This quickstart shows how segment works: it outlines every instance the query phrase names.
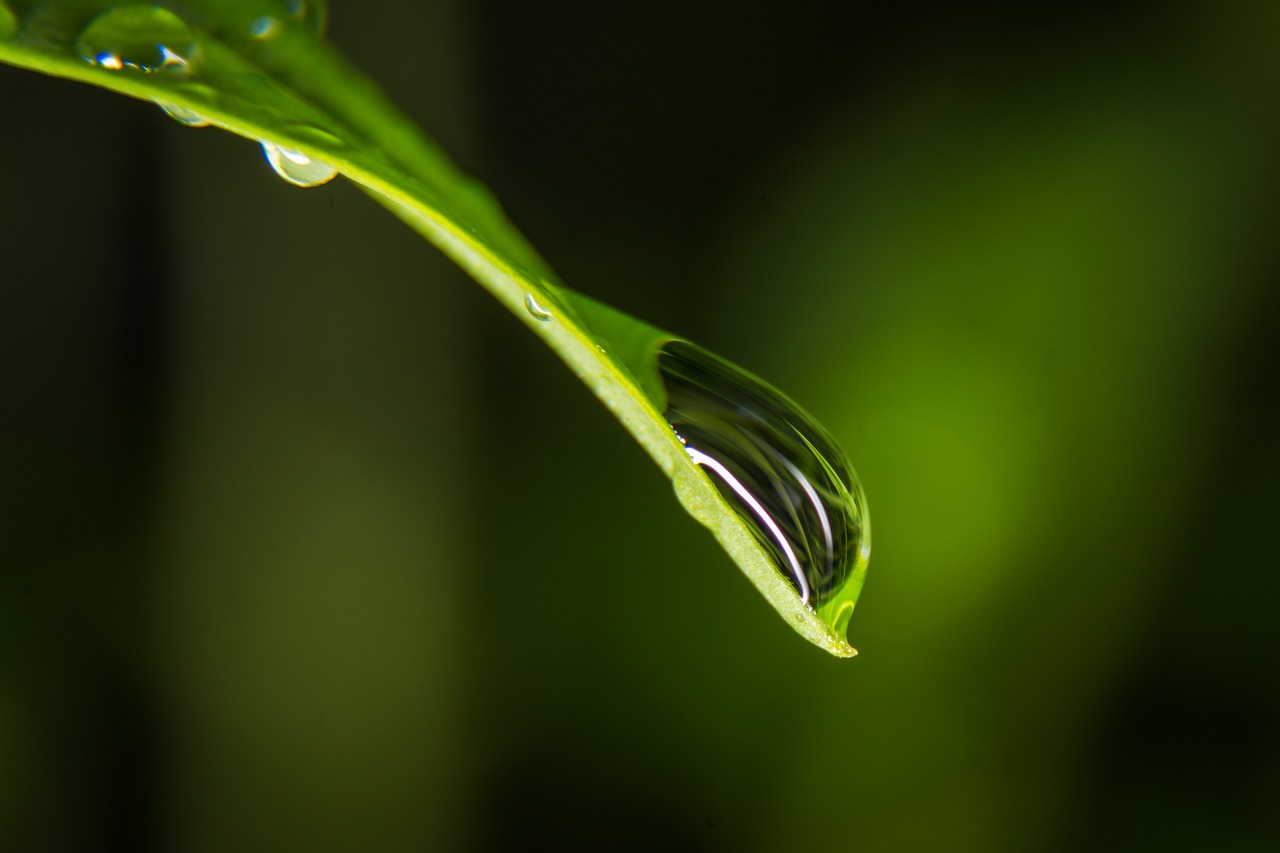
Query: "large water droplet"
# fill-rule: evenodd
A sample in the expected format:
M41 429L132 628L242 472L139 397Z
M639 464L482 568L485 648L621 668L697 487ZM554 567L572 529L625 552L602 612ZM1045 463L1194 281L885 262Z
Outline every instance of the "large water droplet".
M148 73L162 73L187 76L195 71L200 59L200 44L191 29L178 17L168 10L156 6L134 5L117 7L94 18L80 34L77 40L77 49L82 59L111 70L133 69Z
M261 143L265 158L280 176L289 183L303 187L314 187L332 180L337 174L338 170L327 163L313 159L299 151L282 147L265 140Z
M865 498L851 465L829 434L796 404L760 380L690 342L669 340L658 350L657 363L667 401L664 415L684 443L690 458L704 470L806 604L842 636L860 589L869 556L869 519Z
M0 2L0 40L6 40L12 37L17 31L17 20L13 12L2 2Z
M155 103L169 116L183 125L194 127L206 127L210 125L210 121L195 111L164 101L156 100Z

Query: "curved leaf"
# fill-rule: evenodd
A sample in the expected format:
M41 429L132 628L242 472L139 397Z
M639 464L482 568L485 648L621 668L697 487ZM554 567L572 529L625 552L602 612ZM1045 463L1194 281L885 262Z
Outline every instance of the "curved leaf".
M679 500L691 515L708 527L754 585L798 633L836 656L854 655L842 634L865 571L865 547L846 591L821 614L802 600L760 541L691 456L664 416L662 383L649 360L659 344L674 337L566 290L546 263L510 223L483 185L460 172L440 149L389 104L373 83L347 65L336 51L320 39L326 8L315 0L196 0L124 7L97 0L27 2L0 0L0 62L98 86L135 98L154 101L183 123L211 125L261 143L286 178L306 185L340 172L448 255L541 338L603 402L672 481Z

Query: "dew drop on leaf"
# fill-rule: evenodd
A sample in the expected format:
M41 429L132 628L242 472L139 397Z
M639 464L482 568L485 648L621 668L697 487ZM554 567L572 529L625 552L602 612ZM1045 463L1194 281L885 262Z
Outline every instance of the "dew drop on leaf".
M337 169L327 163L313 159L299 151L282 147L265 140L261 143L265 157L280 177L292 184L303 187L314 187L332 180L337 174Z
M311 37L318 38L322 35L327 19L327 6L319 0L287 0L277 4L278 12L261 15L253 19L249 25L249 35L260 41L269 41L284 35L286 27L294 27L308 33Z
M533 293L531 292L526 294L525 299L525 306L528 313L537 320L543 322L549 321L552 316L549 310L548 310L538 303Z
M286 9L288 16L297 23L303 24L313 31L317 36L323 32L327 19L327 4L322 0L287 0Z
M181 124L192 127L206 127L210 125L210 121L194 111L168 102L158 100L154 102L169 116Z
M658 350L657 365L666 397L664 416L681 439L691 459L703 470L805 603L842 637L861 587L869 558L870 536L867 504L854 470L836 443L816 421L786 397L762 381L694 344L672 339Z
M17 31L17 21L13 12L2 2L0 2L0 40L6 40L12 37Z
M80 56L87 61L110 70L132 69L149 74L161 73L186 76L196 72L200 59L200 45L192 30L176 15L164 8L144 5L120 6L103 13L92 20L79 35L76 46Z
M260 16L252 21L249 27L249 31L250 35L257 39L265 40L269 40L278 36L282 28L280 21L270 16Z

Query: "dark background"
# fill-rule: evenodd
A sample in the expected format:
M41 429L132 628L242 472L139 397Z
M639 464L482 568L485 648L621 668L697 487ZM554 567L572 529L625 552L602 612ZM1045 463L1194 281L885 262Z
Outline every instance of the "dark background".
M702 343L775 382L822 419L850 453L868 492L876 536L869 579L849 633L862 656L839 662L795 637L672 497L668 483L554 356L432 249L347 184L302 191L275 179L250 141L177 125L148 104L3 67L0 81L0 848L18 850L805 850L1268 850L1280 845L1280 631L1276 620L1280 207L1280 7L1264 3L661 3L333 2L329 36L482 180L570 285Z

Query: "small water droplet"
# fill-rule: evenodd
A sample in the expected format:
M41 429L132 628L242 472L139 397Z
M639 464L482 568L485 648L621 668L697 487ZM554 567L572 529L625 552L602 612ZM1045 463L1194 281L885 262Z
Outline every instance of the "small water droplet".
M181 124L192 127L208 127L211 122L195 111L164 101L156 100L155 103L169 116Z
M552 317L552 313L538 303L533 293L530 292L525 295L525 306L529 314L539 321L544 322L549 321Z
M682 440L691 459L701 467L799 595L830 626L842 636L862 584L869 552L869 519L865 498L851 465L830 436L798 406L764 382L691 343L675 340L666 342L658 351L657 364L668 403L663 414Z
M317 35L322 33L327 21L327 4L322 0L286 0L286 10L288 15L293 21L305 25Z
M323 184L333 179L339 170L327 163L313 159L299 151L282 147L265 140L261 143L265 158L280 176L286 181L297 186L312 187Z
M277 10L274 14L267 14L256 17L250 23L248 29L250 36L259 41L270 41L286 35L286 30L290 30L289 35L304 33L317 39L323 32L327 19L327 5L319 0L285 0L274 4Z
M160 73L185 76L194 72L200 61L200 46L195 34L181 19L166 9L154 6L137 5L117 7L96 17L82 30L77 40L77 50L84 60L110 70L131 69L149 74Z
M250 35L257 39L263 40L267 40L275 38L281 33L282 26L279 20L269 16L260 16L252 21L249 27Z
M15 34L17 30L17 20L13 12L2 2L0 2L0 40L7 40Z

